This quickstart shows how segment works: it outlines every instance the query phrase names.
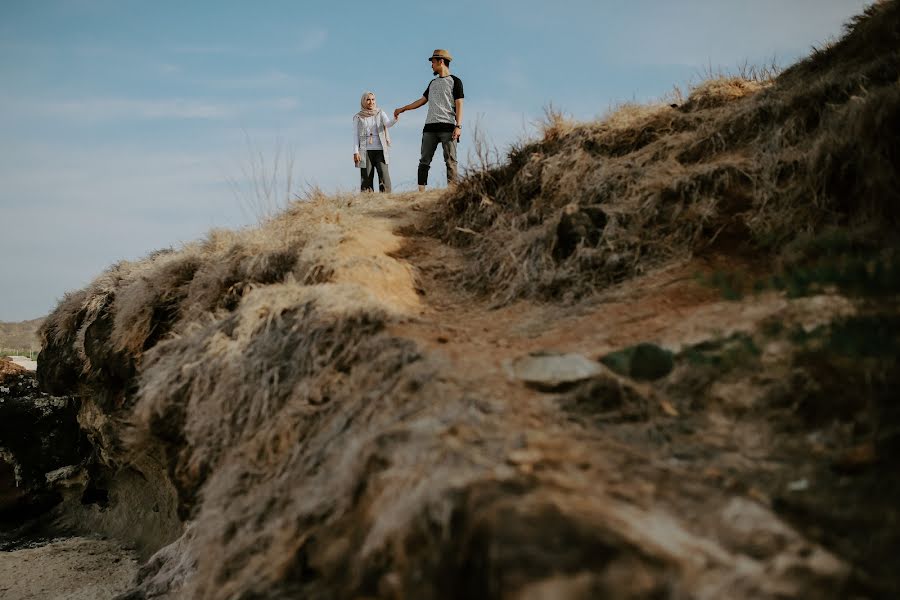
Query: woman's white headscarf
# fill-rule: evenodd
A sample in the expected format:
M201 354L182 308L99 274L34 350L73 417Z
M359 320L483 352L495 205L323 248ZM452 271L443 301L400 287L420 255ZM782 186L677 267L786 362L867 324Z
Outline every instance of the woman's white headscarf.
M375 116L381 112L377 105L371 109L368 109L365 105L365 101L370 94L374 97L374 93L370 91L365 91L362 95L360 101L361 110L356 114L360 119ZM382 124L386 141L389 147L391 144L390 136L386 126ZM376 123L376 129L377 127L377 121Z
M361 118L371 117L377 115L380 111L377 107L377 105L371 109L367 109L365 102L368 96L371 95L374 97L374 93L367 91L362 94L360 101L360 106L363 109L356 114Z

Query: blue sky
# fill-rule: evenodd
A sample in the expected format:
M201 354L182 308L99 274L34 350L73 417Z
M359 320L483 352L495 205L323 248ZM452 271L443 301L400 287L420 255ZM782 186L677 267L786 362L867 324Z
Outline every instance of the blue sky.
M0 321L17 321L47 315L66 292L81 288L111 264L203 237L212 227L238 228L252 223L287 194L287 178L278 176L277 195L267 202L252 190L254 175L292 164L292 192L316 185L326 192L353 191L359 183L352 161L350 120L363 90L372 89L386 110L417 100L431 76L427 59L434 48L447 48L456 56L451 70L463 79L466 91L465 128L459 156L466 165L475 121L490 143L501 149L529 134L549 103L578 119L593 119L623 101L651 102L711 68L733 69L743 62L789 64L841 33L843 24L870 3L865 0L560 0L465 0L444 4L401 1L384 3L271 1L0 0L0 253ZM424 109L404 114L393 131L392 177L396 190L413 189ZM444 176L438 153L431 175L436 184Z

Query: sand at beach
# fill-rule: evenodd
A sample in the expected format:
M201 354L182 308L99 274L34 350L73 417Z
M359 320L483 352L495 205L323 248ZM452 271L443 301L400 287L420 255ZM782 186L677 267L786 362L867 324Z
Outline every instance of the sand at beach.
M126 590L133 581L138 568L135 554L114 541L85 537L73 537L53 540L41 545L0 552L0 598L7 600L97 600L110 599Z

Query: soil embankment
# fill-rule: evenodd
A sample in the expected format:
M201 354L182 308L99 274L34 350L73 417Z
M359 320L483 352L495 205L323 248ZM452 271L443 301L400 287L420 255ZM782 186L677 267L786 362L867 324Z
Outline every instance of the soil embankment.
M143 565L125 598L662 598L890 598L900 593L893 562L900 537L897 385L900 345L895 158L898 139L869 134L896 120L900 106L900 1L878 3L854 24L844 39L768 82L718 81L702 86L680 107L629 108L598 124L549 123L543 139L513 150L507 163L472 174L449 193L311 198L251 230L210 232L208 239L112 267L83 290L67 296L44 324L37 376L44 394L74 395L78 425L92 449L57 484L34 477L34 489L60 496L44 519L62 530L100 532L134 545Z

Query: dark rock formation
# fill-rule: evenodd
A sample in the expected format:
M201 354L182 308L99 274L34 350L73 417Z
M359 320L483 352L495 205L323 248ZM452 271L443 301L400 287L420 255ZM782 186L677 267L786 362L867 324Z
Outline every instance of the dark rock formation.
M75 398L64 396L53 396L40 392L33 373L23 371L7 373L0 378L0 522L13 524L43 512L60 501L62 497L55 488L57 482L68 478L84 464L89 452L89 446L77 423L78 403Z

